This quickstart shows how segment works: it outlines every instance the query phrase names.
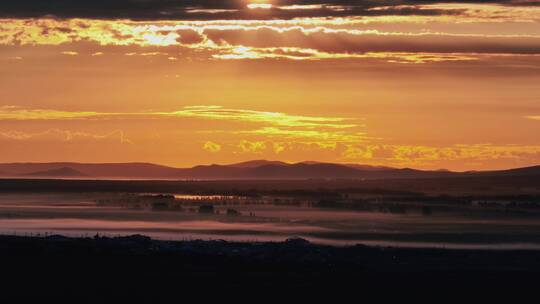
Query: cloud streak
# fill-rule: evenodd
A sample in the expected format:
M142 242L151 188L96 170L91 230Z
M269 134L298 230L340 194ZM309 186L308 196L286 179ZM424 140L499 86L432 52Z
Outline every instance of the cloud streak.
M350 122L352 118L336 117L294 115L278 112L259 111L243 109L232 109L219 106L189 106L179 111L169 112L155 112L150 115L170 117L190 117L206 119L226 120L256 123L260 123L278 126L312 128L323 127L335 129L341 129L358 127L358 125Z
M59 129L49 129L41 132L27 132L11 130L9 131L0 131L0 139L7 140L22 141L20 142L29 141L45 141L49 142L53 141L64 142L75 142L91 140L92 141L96 141L111 140L123 144L134 144L131 140L125 137L123 130L117 130L104 134L98 134L80 131L76 131Z
M390 62L411 63L418 63L479 60L484 55L540 55L540 36L525 33L508 35L434 32L427 31L417 32L402 32L375 30L376 29L363 30L311 24L307 23L272 25L204 22L200 23L178 22L159 24L119 21L73 20L62 21L49 19L37 20L0 20L0 31L6 34L0 37L0 45L15 46L58 45L68 45L75 46L79 43L94 43L96 48L121 46L152 47L152 50L128 51L125 55L146 57L161 56L165 59L180 60L179 51L184 51L195 56L217 60L272 59L303 60L372 59ZM68 50L60 53L67 55L84 55L78 50ZM99 54L103 55L103 51L92 50L91 54Z
M76 111L64 111L45 109L24 109L17 106L2 106L0 109L0 120L22 120L20 121L29 120L60 120L83 119L95 118L109 116L113 115L113 113L100 113L96 112Z
M167 112L160 111L148 112L121 112L65 111L49 109L25 109L14 106L4 106L0 108L0 120L64 120L87 119L144 119L167 118L191 118L245 122L267 124L276 126L314 128L321 127L336 129L341 129L358 127L358 124L350 123L353 119L344 117L308 116L302 115L295 115L279 112L273 112L242 109L233 109L220 106L187 106L180 110Z
M38 109L23 109L11 106L0 107L0 120L17 121L105 120L124 120L141 119L146 120L164 119L193 119L222 121L234 124L240 124L233 131L214 131L205 133L228 133L235 136L248 136L281 141L285 139L325 147L334 146L338 143L351 144L358 144L366 139L367 135L359 130L364 126L359 123L360 119L344 117L297 115L280 112L260 111L245 109L234 109L217 106L189 106L177 111L164 112L160 111L148 112L115 113L111 112L79 112ZM263 145L252 143L261 141L245 141L238 146L242 152L246 153L252 151L258 152L264 149ZM204 150L211 152L219 152L222 148L214 142L208 140L203 146ZM24 136L15 135L23 139Z

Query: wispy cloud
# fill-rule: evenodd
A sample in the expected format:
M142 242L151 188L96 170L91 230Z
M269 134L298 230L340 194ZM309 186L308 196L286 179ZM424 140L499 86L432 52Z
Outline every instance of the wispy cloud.
M13 130L7 131L0 131L0 139L19 141L28 141L43 140L47 141L72 142L88 140L110 140L125 144L130 144L134 143L130 139L126 138L122 130L116 130L103 134L97 134L88 132L68 130L58 129L49 129L39 132L26 132Z
M256 153L254 154L260 153L264 150L266 149L266 143L262 141L253 141L243 140L237 145L239 149L240 147L240 152L243 153Z
M206 141L203 146L203 150L213 153L216 153L222 150L220 149L222 148L220 144L210 141Z
M278 59L299 60L297 61L308 60L341 59L381 59L388 62L401 63L416 63L420 64L433 62L456 61L462 61L479 60L478 54L468 54L452 53L448 54L413 52L378 52L356 53L345 52L341 53L333 53L309 49L293 47L279 47L263 48L239 46L234 48L227 49L223 49L217 54L212 55L213 58L226 60L261 59Z
M110 113L87 112L85 111L65 111L46 109L26 109L16 106L2 106L0 109L0 120L59 120L72 119L93 118L107 116L112 114Z
M297 127L312 128L321 127L338 129L354 128L360 126L351 118L341 117L297 115L280 112L258 111L254 110L225 108L221 106L187 106L178 111L130 112L105 112L83 111L68 111L48 109L27 109L14 106L6 106L0 107L0 120L61 120L84 119L125 119L136 118L140 119L149 118L191 118L259 123L270 125L286 127Z
M176 111L121 112L75 111L69 111L49 109L27 109L14 106L8 106L0 107L0 120L29 121L41 120L45 121L54 120L106 120L157 119L190 119L213 120L227 122L232 124L243 123L227 131L213 130L208 133L215 133L222 132L237 136L241 135L262 138L263 140L274 139L278 141L289 140L301 141L305 144L314 144L327 147L334 146L338 143L360 143L366 139L367 135L360 130L363 126L358 118L327 116L301 115L281 112L261 111L246 109L237 109L218 106L200 106L188 106ZM260 151L263 146L246 141L239 146L243 152ZM209 141L202 147L209 152L218 149L215 143Z
M270 138L276 138L292 140L298 140L323 143L321 142L344 143L358 143L366 141L367 135L363 132L356 130L338 131L340 130L330 130L322 128L317 130L309 129L295 129L287 128L289 129L270 127L265 127L259 129L235 132L235 133L247 135L258 135Z
M339 129L359 127L356 123L351 123L354 119L342 117L296 115L279 112L260 111L243 109L234 109L217 106L189 106L179 111L169 112L159 112L151 113L151 115L174 117L190 117L206 119L237 121L268 124L277 126L294 127L302 127L309 128L322 127Z
M512 161L516 163L536 161L540 160L540 145L518 145L470 144L458 144L447 146L405 145L399 145L377 144L369 143L364 145L356 145L350 146L344 151L342 155L345 160L364 162L373 162L400 165L430 165L443 162L459 161L460 162L477 162L503 160Z
M75 51L65 51L61 52L61 54L71 56L75 56L79 55L79 53Z

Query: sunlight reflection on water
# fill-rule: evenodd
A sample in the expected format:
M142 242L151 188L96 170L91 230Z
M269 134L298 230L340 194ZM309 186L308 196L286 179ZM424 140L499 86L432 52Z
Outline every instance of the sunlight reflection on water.
M112 236L142 234L159 239L173 240L200 239L221 239L231 241L282 241L291 237L301 237L317 243L336 245L348 245L361 244L377 246L412 247L429 247L463 249L529 249L540 250L540 222L533 219L477 219L462 217L440 216L398 215L394 214L321 209L296 206L272 205L259 205L215 206L219 214L202 214L184 211L175 212L171 211L136 210L114 206L98 206L87 198L82 199L74 196L35 195L13 196L0 196L0 233L26 235L60 234L70 236L92 236L96 234ZM240 212L240 216L226 216L226 210L233 207ZM194 196L182 196L183 200Z

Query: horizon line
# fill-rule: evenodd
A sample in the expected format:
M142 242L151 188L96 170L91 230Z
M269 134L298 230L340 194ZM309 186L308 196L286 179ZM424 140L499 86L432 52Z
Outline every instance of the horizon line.
M339 165L348 167L357 166L363 166L375 168L384 168L400 170L407 169L411 169L421 171L444 171L457 173L478 172L482 172L503 171L515 169L527 168L540 166L540 164L527 165L514 167L507 167L503 169L462 170L452 170L444 168L432 169L418 169L413 166L397 167L385 165L374 165L362 163L345 163L339 162L317 161L308 160L293 162L278 160L256 159L249 160L231 163L215 163L199 164L188 166L176 166L163 164L155 162L139 161L117 162L95 162L73 161L45 161L41 162L37 161L26 161L4 162L0 162L0 165L14 165L51 164L67 164L90 165L113 165L144 164L170 168L173 169L189 169L201 166L230 166L252 162L257 162L257 161L273 163L281 163L289 165L308 164L306 165L321 164Z

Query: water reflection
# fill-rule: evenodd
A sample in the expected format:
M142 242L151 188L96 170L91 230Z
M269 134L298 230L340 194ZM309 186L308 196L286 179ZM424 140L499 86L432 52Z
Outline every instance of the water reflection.
M319 208L304 204L290 204L267 197L264 202L259 199L229 196L214 196L174 195L172 199L167 196L156 196L129 197L106 194L32 194L0 195L0 233L29 235L59 234L75 236L144 234L155 238L175 240L192 239L219 239L239 241L280 241L293 236L305 238L314 242L335 245L348 245L361 243L369 245L416 247L527 249L540 249L540 221L530 217L471 216L448 214L426 216L419 213L405 214ZM209 212L201 212L202 206L207 206L210 201L212 207ZM168 201L166 208L155 208L154 202L161 204Z

